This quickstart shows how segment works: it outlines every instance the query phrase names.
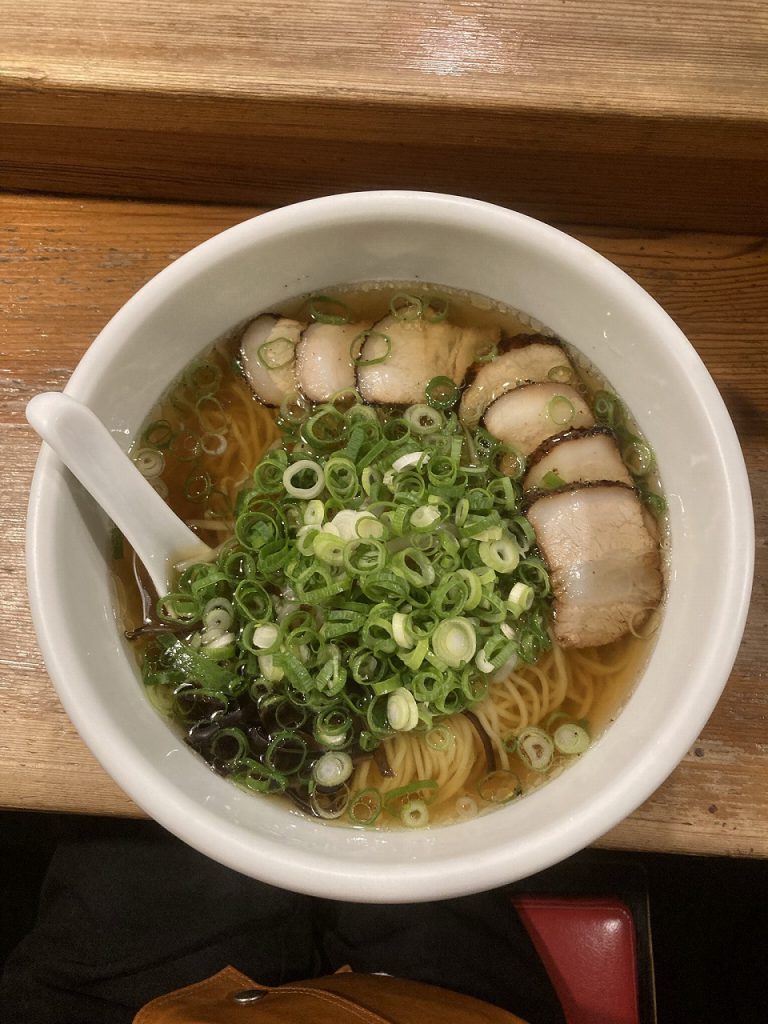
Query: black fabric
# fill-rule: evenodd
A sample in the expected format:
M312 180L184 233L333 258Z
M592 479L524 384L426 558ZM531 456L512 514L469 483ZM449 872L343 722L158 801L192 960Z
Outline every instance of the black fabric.
M274 984L330 973L347 962L358 971L380 971L440 985L493 1002L536 1024L562 1024L564 1018L545 972L505 893L499 892L434 903L398 906L369 906L316 900L264 885L214 863L148 822L75 822L55 850L44 884L36 924L8 960L0 984L0 1021L16 1024L127 1024L146 1001L209 976L230 964L261 983Z
M560 1024L565 1020L543 965L504 889L483 894L433 903L390 906L381 905L333 904L326 911L323 947L330 965L348 964L359 972L383 971L393 975L438 985L499 1005L533 1024Z

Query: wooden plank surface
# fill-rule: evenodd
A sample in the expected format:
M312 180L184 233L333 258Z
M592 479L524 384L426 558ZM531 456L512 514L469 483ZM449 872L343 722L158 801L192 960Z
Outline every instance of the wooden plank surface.
M38 390L62 387L95 333L140 284L192 245L257 211L243 208L6 196L0 196L0 438L5 485L0 491L1 522L0 583L4 643L0 649L0 806L126 815L140 813L95 762L73 730L54 693L37 650L25 597L23 539L26 497L39 445L22 416L25 403ZM572 229L573 233L628 271L664 305L692 341L721 389L744 447L753 489L758 531L756 584L746 634L728 686L706 729L674 774L639 810L600 841L603 846L677 852L768 856L768 642L765 629L768 598L765 513L768 500L768 449L765 442L768 407L768 242L762 237Z
M237 0L122 3L118 0L0 0L0 187L176 199L269 203L362 187L402 187L467 192L549 218L599 223L768 231L768 8L762 0L650 0L385 0L241 3Z

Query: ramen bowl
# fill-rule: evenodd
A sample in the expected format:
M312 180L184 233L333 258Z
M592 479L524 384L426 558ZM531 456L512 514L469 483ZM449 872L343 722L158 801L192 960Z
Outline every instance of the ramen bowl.
M355 282L421 280L482 295L527 313L583 352L622 397L654 451L668 505L669 548L664 608L652 651L620 714L576 764L530 795L469 821L414 831L334 827L302 815L279 799L247 793L211 771L150 705L116 607L108 558L110 523L48 448L42 450L32 485L28 526L29 595L41 650L60 699L84 740L112 777L147 814L195 848L233 869L277 886L329 898L369 902L426 901L489 889L539 871L589 844L635 810L672 772L705 724L728 678L742 635L752 578L753 524L748 480L734 428L709 374L680 330L648 294L616 267L575 239L525 216L466 198L405 192L369 192L318 199L268 213L231 228L182 256L134 295L93 341L65 390L92 408L127 450L151 407L188 364L233 325L295 296Z

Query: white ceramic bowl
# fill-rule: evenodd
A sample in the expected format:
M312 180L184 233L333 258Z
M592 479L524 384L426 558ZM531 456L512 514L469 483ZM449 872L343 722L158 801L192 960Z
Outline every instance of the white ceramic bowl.
M528 312L574 344L598 366L630 407L656 454L669 505L671 559L665 615L647 668L618 719L580 761L541 790L501 810L466 823L414 832L381 832L327 827L288 809L281 802L244 793L216 775L178 739L145 699L134 659L116 618L107 565L108 523L48 449L42 451L32 486L28 527L28 575L34 621L48 670L74 724L101 763L136 803L166 828L211 857L248 875L285 888L343 900L394 902L428 900L488 889L544 869L593 841L640 805L672 771L706 723L728 677L740 642L749 599L753 558L753 524L748 480L734 429L711 378L685 337L646 292L612 264L574 239L527 217L473 200L432 194L375 192L328 197L277 210L227 230L177 260L140 290L96 337L65 390L91 407L127 447L151 406L175 376L225 329L282 299L343 282L420 279L481 293Z

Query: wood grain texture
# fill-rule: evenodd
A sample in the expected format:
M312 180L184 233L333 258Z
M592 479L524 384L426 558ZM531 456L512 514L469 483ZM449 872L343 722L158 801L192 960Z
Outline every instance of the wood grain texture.
M768 12L760 0L732 0L726 5L697 0L610 0L508 0L504 4L486 0L360 0L352 6L341 0L249 4L228 0L203 4L195 0L140 0L130 5L111 0L28 0L23 4L2 0L3 31L2 70L5 79L45 87L115 88L120 91L162 88L177 95L294 96L306 99L335 95L365 101L372 89L412 105L449 93L473 106L577 107L681 115L763 117L768 69L760 60L768 35Z
M103 772L80 741L59 704L38 654L26 602L23 561L23 535L26 499L38 445L22 414L26 400L39 390L63 385L95 333L140 284L192 245L258 211L241 208L0 196L0 439L6 484L0 493L1 524L0 585L5 642L0 660L0 805L120 815L141 813ZM758 534L756 580L745 637L726 691L703 733L670 779L640 808L599 842L604 846L675 852L768 856L768 709L766 620L768 611L768 556L766 552L766 507L768 503L768 449L765 444L768 409L768 242L762 237L574 229L570 230L630 273L662 303L693 342L722 392L744 448L753 489Z
M641 4L634 0L369 0L244 4L235 0L120 3L116 0L0 0L0 187L176 199L269 203L362 187L402 187L464 192L559 220L725 230L768 230L768 191L763 187L768 161L768 9L762 0L679 0Z

